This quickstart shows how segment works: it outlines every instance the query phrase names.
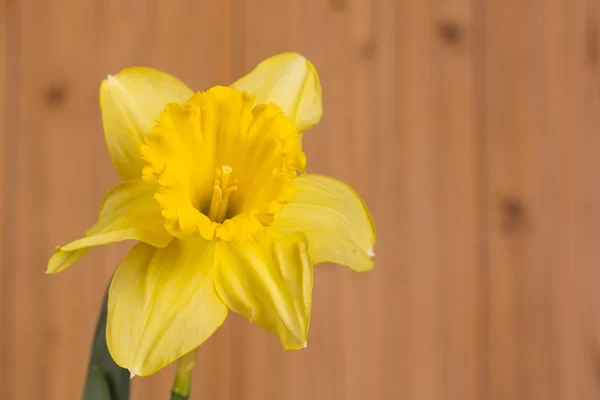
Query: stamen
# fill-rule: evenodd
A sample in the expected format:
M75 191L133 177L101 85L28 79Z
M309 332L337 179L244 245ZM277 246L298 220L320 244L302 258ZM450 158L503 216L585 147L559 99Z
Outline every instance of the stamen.
M213 193L208 214L208 216L211 220L216 221L216 217L219 210L219 206L221 202L223 194L219 185L215 184L213 189Z
M209 209L208 216L211 220L220 223L222 223L226 218L230 194L237 190L237 180L230 180L233 169L229 166L225 165L220 169L216 169L214 190Z

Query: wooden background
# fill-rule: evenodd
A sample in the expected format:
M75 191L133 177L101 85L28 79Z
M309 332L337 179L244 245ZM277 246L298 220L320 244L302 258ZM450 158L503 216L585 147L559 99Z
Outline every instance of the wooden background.
M98 103L99 82L108 74L130 65L148 65L171 72L198 90L231 82L262 59L281 51L299 51L312 60L320 73L324 94L324 120L304 137L309 171L332 175L354 186L372 209L378 232L375 271L361 275L331 264L317 268L309 346L302 352L282 352L278 339L235 315L200 349L192 399L321 400L585 400L600 399L600 15L600 2L596 0L0 0L0 399L79 399L98 308L110 275L128 247L120 244L95 250L70 270L53 277L43 274L54 246L78 237L92 223L103 193L118 181L103 140ZM149 378L134 378L134 399L167 399L174 369L169 368Z

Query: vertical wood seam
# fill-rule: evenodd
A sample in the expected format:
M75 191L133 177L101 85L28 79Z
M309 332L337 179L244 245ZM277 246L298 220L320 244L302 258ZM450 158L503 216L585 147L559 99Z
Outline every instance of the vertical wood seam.
M489 349L490 339L489 256L488 220L489 216L489 188L487 178L489 171L487 148L486 89L486 62L485 53L486 39L484 27L487 1L472 0L473 12L473 41L474 63L473 68L475 93L476 115L474 124L477 128L473 131L476 136L475 140L479 149L476 163L478 167L476 180L477 184L478 220L478 258L480 266L477 279L478 283L479 310L478 314L480 351L479 361L480 365L480 372L478 376L480 380L479 391L479 398L484 399L491 398L489 382L490 364Z
M15 177L16 154L14 150L18 140L16 119L18 114L19 84L20 33L17 9L17 3L6 1L4 10L6 21L4 34L7 39L4 58L4 67L5 73L3 85L5 89L2 94L5 100L4 141L3 167L5 188L1 191L4 198L4 207L2 211L3 247L2 256L5 264L1 271L2 279L2 289L0 290L2 310L4 344L1 361L3 365L4 374L0 377L1 386L6 392L2 394L8 398L15 397L15 381L13 365L16 359L15 349L12 345L16 328L13 320L12 295L13 291L11 287L15 277L14 254L15 245L12 233L16 224L16 217L14 210L15 190L16 186Z

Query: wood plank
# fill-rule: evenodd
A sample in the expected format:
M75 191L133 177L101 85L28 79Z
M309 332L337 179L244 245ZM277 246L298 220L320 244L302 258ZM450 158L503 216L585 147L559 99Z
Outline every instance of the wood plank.
M397 202L402 211L401 238L405 243L399 245L399 267L406 269L405 280L408 309L405 317L406 341L397 356L406 358L405 376L400 382L406 386L397 390L397 398L441 399L478 397L478 388L473 382L478 372L478 336L477 286L478 250L477 246L479 210L477 186L478 148L475 104L477 93L473 76L475 48L469 37L477 34L471 26L471 3L419 2L398 2L397 16L398 34L396 69L398 76L396 87L398 117L395 128L401 140L396 145L401 173L397 182L402 187L400 194L405 199Z
M599 161L600 142L598 136L600 94L600 69L598 57L600 53L600 8L596 1L576 1L563 6L564 42L564 74L561 78L564 83L564 124L560 145L565 149L559 162L564 165L563 180L568 183L568 190L563 196L566 209L563 215L568 220L565 227L563 265L557 272L555 287L558 303L557 327L559 340L558 378L560 398L600 398L600 388L598 384L598 357L600 346L600 315L598 305L598 276L597 260L600 255L597 244L600 237L600 187L596 172L600 166Z
M480 317L478 309L478 220L481 214L478 208L478 157L476 87L474 62L477 49L471 38L478 34L472 21L473 10L470 2L439 2L424 3L400 2L397 17L399 21L397 71L399 78L395 92L400 93L397 107L399 116L396 129L402 139L398 145L402 173L399 180L405 200L398 203L403 208L402 237L407 243L401 247L400 264L406 267L408 310L405 323L407 345L400 353L407 359L403 389L398 389L396 397L434 399L479 398L478 377L480 365Z
M530 143L532 134L518 118L526 114L524 107L529 111L528 102L522 100L523 70L520 65L527 50L521 48L530 39L523 31L524 7L512 2L510 8L488 2L485 9L485 31L486 119L485 132L487 145L489 198L490 215L488 225L489 249L489 351L489 392L486 396L492 399L523 398L523 361L525 348L521 342L522 334L519 330L524 324L522 289L516 285L523 283L523 269L530 265L523 252L527 248L526 237L528 225L523 217L526 209L528 224L531 213L531 205L522 198L527 187L523 182L525 154L530 154L531 146L521 149L525 140ZM500 25L505 26L509 23L514 27L508 32L499 29Z
M571 220L573 229L579 226L585 220L583 238L585 245L583 253L578 253L579 248L572 246L573 254L585 254L584 264L586 268L582 276L590 276L583 283L586 295L585 302L584 319L590 322L590 327L585 326L585 330L591 332L591 343L586 342L581 355L586 373L585 382L591 397L600 398L600 386L597 381L600 374L600 305L600 274L597 267L600 253L597 243L600 243L600 185L596 171L600 170L600 143L598 136L598 128L600 124L600 115L598 111L600 104L600 5L597 1L587 0L581 6L587 21L579 26L585 26L583 39L581 39L581 31L572 30L574 43L568 48L577 52L584 48L584 57L573 55L574 62L584 60L583 75L575 74L574 78L581 77L581 83L575 86L583 96L571 104L581 103L581 108L572 109L583 114L573 116L573 121L583 124L584 139L579 142L583 144L585 164L577 164L572 173L573 179L584 177L576 188L583 193L584 207L574 203L572 210L577 210L577 216ZM576 235L571 235L574 245L581 243ZM574 46L580 39L584 46ZM581 147L572 146L578 151ZM583 166L583 170L576 168ZM577 71L576 66L573 71Z
M481 155L483 143L478 132L482 118L481 97L482 91L481 66L478 62L483 54L479 39L483 27L475 21L478 16L475 3L469 0L457 1L440 0L433 3L433 15L431 27L436 35L434 87L436 95L434 105L429 111L436 124L439 159L439 168L436 172L440 181L441 213L438 228L440 232L440 279L443 283L441 289L441 323L443 379L438 384L443 390L443 399L470 400L482 399L483 387L483 340L484 316L481 302L485 260L480 248L485 241L485 233L481 229L481 221L484 216L482 174L484 160Z
M378 373L382 375L378 383L373 377L364 380L374 380L373 385L379 384L380 398L405 398L408 381L408 372L410 365L406 359L407 325L410 304L407 296L409 267L404 262L408 233L406 229L401 229L407 216L405 189L399 183L402 176L402 161L400 154L405 137L399 135L401 119L398 115L400 94L398 90L401 80L403 55L399 46L401 31L397 18L399 12L397 0L383 0L378 2L376 24L378 28L374 38L374 49L376 68L375 77L374 110L376 117L373 122L375 132L373 156L376 161L371 167L372 210L378 234L375 249L376 254L374 275L379 287L374 289L372 285L365 296L374 297L373 293L380 293L379 309L371 309L368 313L380 313L379 327L380 336L371 340L379 342L379 360L372 362L379 367Z
M16 10L15 4L4 0L0 5L0 143L0 243L2 267L0 271L0 313L3 317L0 323L0 395L10 397L14 391L14 370L10 367L14 362L15 354L11 345L13 340L13 314L12 310L13 296L12 284L16 269L12 267L14 254L14 242L12 234L15 225L14 210L14 161L14 152L15 136L9 134L13 129L15 121L13 117L15 108L13 93L18 89L13 82L18 69L15 58L9 56L17 51L18 44Z
M569 198L574 186L570 174L571 120L566 119L564 110L568 105L566 71L567 60L565 35L574 25L565 25L564 11L571 7L562 1L535 1L530 3L512 2L504 4L488 2L485 9L486 138L488 163L489 308L489 392L486 398L495 399L517 398L524 399L592 398L585 387L578 396L561 397L562 358L565 353L563 331L555 329L561 310L568 306L560 302L570 301L555 290L568 281L560 281L573 266L568 263L569 251L570 223L573 204ZM583 373L575 365L571 365L573 375Z
M382 334L379 340L382 356L378 363L381 370L381 398L406 398L410 366L406 356L409 330L407 328L409 321L410 303L407 295L409 284L408 279L410 268L405 262L405 257L409 232L402 228L407 217L407 200L405 186L401 184L404 154L401 150L405 142L405 136L400 134L402 118L398 115L401 107L401 93L398 89L401 85L404 68L403 62L405 54L400 46L402 35L401 25L398 21L400 3L394 0L379 1L377 13L379 30L377 34L375 47L377 58L375 105L378 115L374 122L377 133L375 154L377 161L373 166L374 204L372 211L377 229L377 242L375 246L375 269L372 273L380 275L381 308L378 312L383 314L379 323Z
M14 345L17 355L15 366L16 382L15 398L40 398L55 399L78 398L81 394L95 318L88 310L86 298L87 277L96 275L89 267L90 258L84 259L72 270L54 277L44 276L45 266L54 246L81 236L94 220L96 211L91 197L93 160L89 137L100 130L97 108L97 81L92 80L95 52L93 43L96 33L95 3L63 0L51 3L31 0L19 3L20 50L19 54L20 66L17 122L16 209L17 216L15 262L20 267L14 283L16 326ZM99 297L105 283L99 283L96 292ZM100 302L100 298L92 303L96 309Z
M435 108L435 88L433 80L437 71L434 62L435 35L432 26L433 9L431 4L399 1L396 9L397 29L396 55L395 64L397 73L396 88L396 102L397 116L394 129L399 137L395 143L400 173L395 182L400 188L398 206L402 216L399 241L396 245L398 262L396 268L404 269L401 292L407 304L402 317L405 332L399 345L404 375L396 392L399 398L441 399L444 389L441 384L443 380L442 314L441 236L438 229L442 217L441 208L442 203L438 173L441 167L439 140L436 123L430 112Z

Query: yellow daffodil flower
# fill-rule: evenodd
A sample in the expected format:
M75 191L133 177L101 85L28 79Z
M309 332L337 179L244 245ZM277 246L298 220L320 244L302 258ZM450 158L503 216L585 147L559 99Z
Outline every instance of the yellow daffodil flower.
M123 180L106 194L99 211L97 222L79 239L58 248L48 263L48 273L54 274L67 268L94 246L126 240L139 240L116 270L108 294L107 344L116 363L138 375L149 375L200 346L224 322L229 309L244 316L266 330L278 334L285 349L305 348L310 316L314 264L330 262L346 265L359 272L373 268L374 227L366 206L351 188L332 178L304 173L306 159L299 140L302 133L320 120L322 112L321 87L314 66L299 54L287 53L264 60L256 69L229 87L215 87L197 94L171 75L149 68L129 68L103 81L100 92L103 126L112 161Z

